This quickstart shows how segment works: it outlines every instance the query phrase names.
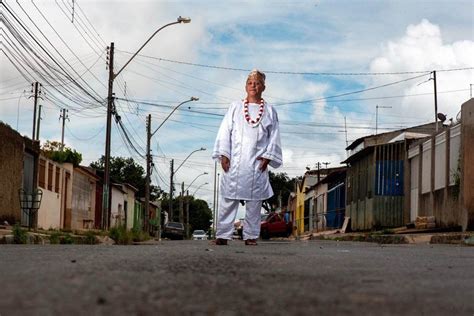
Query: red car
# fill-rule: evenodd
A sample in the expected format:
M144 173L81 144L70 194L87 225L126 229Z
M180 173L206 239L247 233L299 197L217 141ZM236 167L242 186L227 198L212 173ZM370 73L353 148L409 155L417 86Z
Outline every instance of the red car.
M273 213L268 214L266 218L261 222L261 239L268 239L272 237L278 236L282 236L287 237L291 235L292 231L292 225L291 221L285 221L283 214L279 213L271 212Z

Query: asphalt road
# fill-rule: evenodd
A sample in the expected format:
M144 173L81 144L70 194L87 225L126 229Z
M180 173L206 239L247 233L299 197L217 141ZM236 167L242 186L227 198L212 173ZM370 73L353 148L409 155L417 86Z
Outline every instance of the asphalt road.
M443 245L380 245L368 243L324 241L262 242L256 247L246 246L240 241L234 241L228 246L213 246L201 241L165 241L158 245L141 246L31 245L0 245L0 315L253 315L474 315L474 247Z

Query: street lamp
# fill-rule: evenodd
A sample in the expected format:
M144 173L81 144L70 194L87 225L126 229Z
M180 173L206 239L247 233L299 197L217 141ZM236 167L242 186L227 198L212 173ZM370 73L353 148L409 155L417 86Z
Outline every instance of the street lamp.
M209 184L208 182L201 184L194 192L192 195L193 197L197 191L203 186Z
M201 176L209 174L206 172L203 173L195 177L194 179L188 186L184 191L187 191L189 188L195 181L197 179Z
M110 192L110 163L111 141L111 129L112 115L115 111L113 104L113 84L114 80L142 49L158 32L167 27L176 24L192 22L190 18L184 18L179 16L175 22L169 23L157 29L117 73L114 73L114 42L111 43L108 58L109 75L108 84L107 113L105 151L104 174L103 197L102 224L104 229L108 228L110 220L109 219L111 213L110 210L110 201L111 197Z
M152 160L152 156L150 153L151 149L150 148L151 138L164 124L173 113L182 105L186 103L199 100L200 99L196 97L192 97L188 100L184 101L180 103L174 108L155 130L152 134L151 131L151 114L148 115L147 128L147 142L146 165L146 172L145 195L145 229L148 230L149 205L150 188L150 184L151 168L153 163ZM157 221L158 231L157 229L158 236L160 236L161 212L158 212L157 217ZM170 188L170 198L172 195L172 188Z
M175 175L177 172L181 167L193 153L200 151L204 151L207 149L203 147L200 147L202 148L193 151L187 156L174 172Z

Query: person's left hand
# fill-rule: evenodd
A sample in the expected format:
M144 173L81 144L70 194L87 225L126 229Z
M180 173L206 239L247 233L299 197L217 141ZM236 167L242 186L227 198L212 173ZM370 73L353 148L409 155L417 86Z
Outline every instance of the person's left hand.
M266 170L268 165L270 161L271 160L261 157L259 157L256 159L260 161L260 164L259 168L262 172Z

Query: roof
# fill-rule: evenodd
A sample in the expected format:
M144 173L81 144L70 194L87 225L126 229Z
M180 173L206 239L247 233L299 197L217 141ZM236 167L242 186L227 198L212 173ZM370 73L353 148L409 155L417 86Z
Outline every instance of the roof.
M335 180L340 177L345 176L347 169L347 167L341 167L336 170L328 174L329 175L320 181L322 183L329 183Z
M73 168L75 169L73 170L79 170L83 172L97 180L101 180L99 179L101 178L94 173L87 167L83 166L78 166Z
M435 132L435 122L432 123L424 124L393 131L382 133L364 136L357 139L348 146L345 150L351 150L355 148L360 144L364 142L365 140L374 139L378 140L379 139L383 140L385 138L390 138L386 142L390 141L391 139L395 138L400 134L404 133L409 135L409 137L413 137L417 134L422 135L426 135L422 137L425 137L431 135ZM443 124L439 121L437 125L443 127ZM393 137L390 137L390 134L393 134Z

